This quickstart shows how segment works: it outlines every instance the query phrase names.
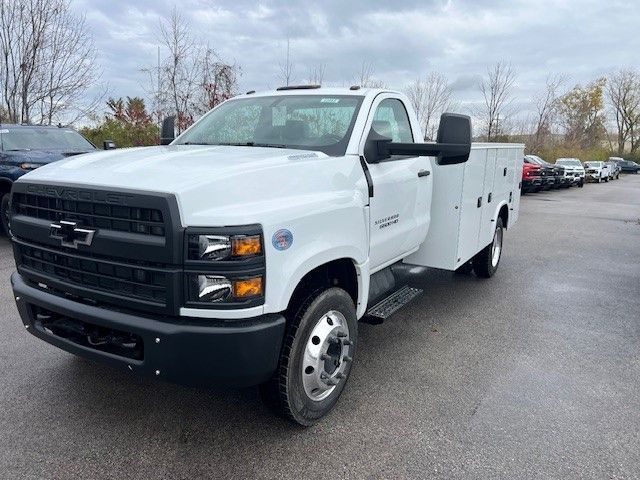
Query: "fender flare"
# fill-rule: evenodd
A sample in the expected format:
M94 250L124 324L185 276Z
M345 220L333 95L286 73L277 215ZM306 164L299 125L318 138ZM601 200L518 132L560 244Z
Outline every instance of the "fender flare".
M297 287L305 276L317 268L334 261L346 259L350 260L353 264L355 269L358 289L356 310L358 314L358 318L363 314L366 307L368 294L369 270L368 257L362 262L358 262L358 258L363 256L363 252L352 246L341 246L318 252L311 250L307 251L302 262L298 263L297 267L286 275L287 283L275 305L276 310L282 311L286 309Z
M505 200L503 200L497 205L493 218L492 222L496 223L500 212L503 206L506 206L507 212L507 224L502 226L507 230L508 230L509 207L509 203Z

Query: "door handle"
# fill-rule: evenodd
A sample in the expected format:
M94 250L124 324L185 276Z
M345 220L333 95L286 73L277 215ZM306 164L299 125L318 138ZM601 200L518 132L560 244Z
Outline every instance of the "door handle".
M417 177L425 177L430 175L430 171L426 170L420 170L417 175L419 176Z
M478 197L477 202L477 208L480 208L482 205L482 197Z

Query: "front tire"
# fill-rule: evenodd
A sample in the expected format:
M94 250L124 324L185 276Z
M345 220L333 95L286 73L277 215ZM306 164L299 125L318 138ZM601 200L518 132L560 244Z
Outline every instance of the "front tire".
M9 219L10 211L10 193L5 193L2 197L0 205L0 222L2 227L2 231L4 232L6 236L10 237L10 223Z
M497 269L500 261L502 251L503 239L503 231L504 231L502 219L498 217L492 243L479 252L473 259L473 269L478 277L483 278L489 278L493 276Z
M261 393L267 404L278 413L288 419L303 426L313 425L334 408L348 380L356 348L357 334L357 318L353 300L347 292L339 287L313 293L297 307L288 321L288 326L277 369L272 379L261 387Z

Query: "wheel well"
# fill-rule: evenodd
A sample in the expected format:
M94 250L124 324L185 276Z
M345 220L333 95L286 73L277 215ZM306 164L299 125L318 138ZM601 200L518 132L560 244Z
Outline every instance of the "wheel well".
M292 310L312 292L322 288L339 287L345 290L351 297L357 307L358 295L358 285L356 269L353 260L347 258L343 258L326 263L317 267L306 274L297 285L289 302L287 310Z
M0 198L5 194L10 192L12 187L12 182L11 182L7 180L0 180Z
M503 205L500 210L498 216L502 221L504 228L508 228L508 209L507 205Z

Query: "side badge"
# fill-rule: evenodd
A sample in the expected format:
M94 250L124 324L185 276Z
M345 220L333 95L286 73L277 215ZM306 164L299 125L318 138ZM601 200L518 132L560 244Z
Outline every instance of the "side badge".
M293 241L293 234L287 229L280 229L273 234L272 239L272 243L275 249L280 251L287 250L292 245Z

